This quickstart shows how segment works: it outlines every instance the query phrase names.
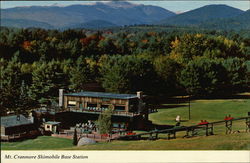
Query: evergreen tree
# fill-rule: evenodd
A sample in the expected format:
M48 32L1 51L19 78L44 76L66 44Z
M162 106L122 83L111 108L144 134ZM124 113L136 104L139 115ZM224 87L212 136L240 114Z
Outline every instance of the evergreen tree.
M20 94L18 104L18 112L23 113L24 113L33 106L35 106L32 104L34 104L33 100L31 98L31 92L28 86L29 85L26 85L24 81L23 79L21 85L20 90Z
M177 79L181 70L181 66L175 61L166 56L158 56L154 61L154 66L157 74L161 81L159 86L161 87L161 93L174 94L176 93L178 85L179 84Z
M187 92L189 94L197 96L207 96L215 94L219 92L223 87L225 83L225 80L227 80L226 75L226 71L221 64L221 63L214 60L207 59L205 58L201 58L203 59L199 59L192 61L190 61L188 65L182 70L181 75L179 79L181 84L183 85Z
M100 134L107 134L111 133L112 129L112 121L111 123L112 111L113 113L111 106L109 106L109 108L100 114L97 122L97 127L99 131Z
M72 69L70 73L70 88L77 91L80 91L84 89L84 84L85 84L90 81L91 77L90 68L85 59L82 56L78 58L76 64Z
M18 108L20 95L21 93L20 89L21 85L21 66L20 62L17 61L17 57L13 57L11 61L5 66L4 65L0 65L0 92L1 90L0 96L1 100L0 105L1 109L1 113L4 114L8 111L13 111L17 112Z
M235 58L228 58L230 59L223 60L222 63L225 68L227 72L227 79L228 79L226 83L227 83L227 87L228 91L232 91L230 93L240 92L240 91L244 90L247 86L247 80L248 82L247 75L247 67L246 63L243 59Z
M158 90L152 87L156 86L156 74L154 70L153 65L148 59L142 57L132 56L122 56L118 55L116 56L110 57L105 60L105 58L103 61L100 72L102 76L101 78L102 84L105 89L110 92L123 93L130 93L135 92L139 90L143 91L147 93L151 93Z
M51 102L56 100L58 96L58 90L62 88L62 89L66 89L68 85L68 77L64 72L62 66L59 61L52 61L48 63L36 63L34 71L32 73L32 83L31 87L32 91L32 98L40 103L49 104L51 104Z

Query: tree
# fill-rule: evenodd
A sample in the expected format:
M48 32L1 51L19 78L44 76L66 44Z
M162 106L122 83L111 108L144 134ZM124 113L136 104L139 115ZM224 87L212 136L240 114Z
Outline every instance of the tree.
M242 52L244 48L240 46L243 46L232 40L226 38L222 36L209 36L202 34L188 34L184 35L180 38L176 38L175 41L172 41L172 50L170 54L170 57L175 60L179 63L187 65L190 60L193 60L204 56L211 59L223 58L238 57L239 57L243 58L247 56L242 55Z
M99 131L100 134L110 134L112 130L112 121L111 123L112 111L113 113L111 106L109 106L109 108L100 114L97 122L97 127Z
M228 79L226 83L227 83L227 89L231 91L230 93L240 92L246 88L247 88L247 83L248 81L247 76L247 72L248 72L246 63L243 59L235 58L230 58L222 61L222 65L223 65L227 72L227 79Z
M135 92L139 90L143 91L147 93L151 93L155 91L158 91L153 88L156 84L155 82L156 74L154 70L153 65L150 61L142 57L136 56L123 56L118 55L110 57L109 57L103 60L104 63L101 64L100 74L102 75L101 79L103 87L108 91L110 92L123 93L130 93Z
M98 45L98 48L99 46L101 52L103 53L101 54L113 54L117 53L117 50L115 44L114 46L114 41L110 38L106 38L102 40L101 40Z
M59 61L52 61L48 63L46 63L36 62L34 67L35 67L33 72L32 73L32 83L31 87L32 91L33 99L40 102L41 103L49 104L53 101L57 99L58 95L58 90L61 89L66 89L68 86L68 77L64 72L62 66Z
M160 80L161 93L165 92L164 93L172 94L176 93L176 92L178 85L178 81L177 79L179 75L181 68L181 66L174 60L166 56L159 56L154 60L154 64L155 70Z
M78 58L76 64L72 69L70 73L70 88L77 91L80 91L84 89L84 85L89 81L91 80L91 77L90 68L85 59L82 56Z
M27 110L29 110L33 105L34 107L34 102L31 97L31 91L29 87L25 82L23 79L21 85L20 89L20 93L18 102L17 106L18 104L18 112L23 113L27 112Z
M12 59L7 65L2 62L3 64L0 65L0 92L1 90L0 96L1 102L0 100L1 114L6 114L7 111L13 111L17 112L18 110L19 100L21 92L20 90L21 84L21 66L20 62L17 61L17 57L13 57Z
M188 62L196 57L204 55L203 54L203 53L207 47L206 43L206 38L204 35L200 34L193 35L191 34L187 34L185 35L184 35L180 38L176 38L175 41L172 41L172 50L170 54L170 57L175 60L179 63L183 64L187 64Z
M190 61L186 67L182 70L181 75L179 79L181 84L183 85L187 92L189 94L197 96L207 96L212 95L217 93L222 89L226 79L226 71L220 63L214 60L211 60L206 58L202 58L192 61Z

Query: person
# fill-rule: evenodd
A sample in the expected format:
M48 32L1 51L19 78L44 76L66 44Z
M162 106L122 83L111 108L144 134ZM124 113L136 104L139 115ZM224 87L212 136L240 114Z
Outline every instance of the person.
M181 121L181 117L178 115L177 114L176 121L176 122L180 122Z
M200 123L198 123L198 125L202 125L204 121L202 119Z
M231 120L235 118L231 117L230 113L227 119L227 120Z
M225 121L226 119L226 121L234 119L233 116L232 118L230 114L224 118Z
M207 120L201 120L201 122L197 124L200 125L208 124Z

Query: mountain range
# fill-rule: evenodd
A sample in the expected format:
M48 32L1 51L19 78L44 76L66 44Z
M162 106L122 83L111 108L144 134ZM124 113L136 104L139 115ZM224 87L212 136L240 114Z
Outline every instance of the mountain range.
M2 25L10 25L10 20L17 20L22 19L23 23L25 19L29 21L28 25L32 21L36 21L35 24L41 23L45 23L50 25L55 28L62 28L74 26L84 26L87 24L93 24L93 20L96 24L100 24L104 21L108 24L116 26L130 25L139 24L151 24L162 19L175 15L176 14L172 12L160 7L148 5L139 5L127 2L111 1L113 2L105 2L107 3L99 2L95 3L86 5L74 5L62 7L56 6L42 6L20 7L5 9L1 9L1 17ZM21 27L27 26L19 21L18 21Z
M216 19L230 18L243 13L244 11L225 5L209 5L183 13L172 17L161 20L159 24L174 25L194 25L203 23L211 20Z
M250 29L250 10L248 10L244 12L243 13L233 17L226 19L217 19L209 21L199 25L201 28L218 29L230 30L233 29Z
M250 10L245 11L225 5L209 5L179 14L178 14L157 6L136 4L122 1L112 1L110 2L97 2L92 4L64 6L65 7L57 6L42 6L18 7L7 9L1 9L1 26L20 27L24 28L31 27L37 27L50 29L54 28L58 29L77 28L87 28L96 29L110 27L129 25L151 24L158 25L187 26L192 26L211 29L250 29Z

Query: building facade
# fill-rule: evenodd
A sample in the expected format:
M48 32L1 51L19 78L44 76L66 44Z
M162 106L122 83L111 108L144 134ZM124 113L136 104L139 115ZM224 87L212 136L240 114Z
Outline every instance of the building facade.
M61 89L59 92L59 105L63 111L78 113L84 113L85 115L89 115L89 117L95 117L90 120L97 120L99 115L110 107L113 111L112 116L113 121L117 124L115 125L130 126L130 128L138 128L138 126L142 126L143 122L148 120L148 110L144 101L143 101L145 97L142 92L137 92L137 94L118 94L99 92L86 92L70 93L64 94Z
M1 117L1 140L8 140L6 141L23 138L28 138L32 136L37 135L39 134L37 129L33 122L33 120L29 119L22 115L10 115L12 116L7 116Z
M63 96L63 102L59 102L63 104L63 109L83 111L90 112L101 112L109 108L111 108L112 109L114 114L127 115L136 115L147 114L146 106L144 102L143 101L143 97L142 92L137 92L137 94L115 94L111 93L95 92L81 92L77 93L73 93L65 94Z

